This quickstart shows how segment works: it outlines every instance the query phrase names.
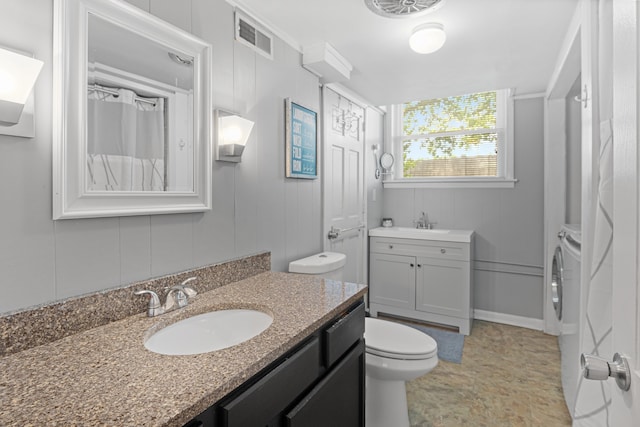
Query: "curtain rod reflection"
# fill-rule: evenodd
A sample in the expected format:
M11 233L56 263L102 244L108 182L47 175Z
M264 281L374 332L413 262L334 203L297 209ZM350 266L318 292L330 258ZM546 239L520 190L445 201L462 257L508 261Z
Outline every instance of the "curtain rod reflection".
M116 97L120 96L116 89L112 89L100 86L96 84L91 84L87 86L89 91L96 91L110 94ZM149 104L156 106L156 102L154 101L137 96L133 99L136 101Z

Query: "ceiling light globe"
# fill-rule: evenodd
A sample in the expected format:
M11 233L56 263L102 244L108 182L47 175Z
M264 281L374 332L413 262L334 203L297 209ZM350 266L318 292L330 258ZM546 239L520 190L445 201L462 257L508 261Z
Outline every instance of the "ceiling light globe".
M429 23L416 27L410 37L409 42L411 49L417 53L424 54L432 53L440 49L444 44L446 40L446 34L443 25L438 23Z

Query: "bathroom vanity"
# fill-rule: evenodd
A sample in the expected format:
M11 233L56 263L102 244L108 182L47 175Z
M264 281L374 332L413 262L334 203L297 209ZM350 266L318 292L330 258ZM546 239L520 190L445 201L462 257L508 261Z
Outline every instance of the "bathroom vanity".
M363 298L367 286L303 275L265 272L197 295L188 306L154 318L141 313L45 344L0 357L0 426L42 425L183 426L193 427L309 425L364 426L364 313ZM154 353L144 347L145 340L156 331L184 319L212 311L236 308L258 310L273 316L273 322L268 329L251 339L235 346L207 353L183 356L170 356Z
M370 230L369 255L370 270L369 277L369 303L371 315L385 314L457 327L460 333L467 335L471 332L473 317L472 300L473 302L472 282L473 242L474 232L469 230L433 230L398 227L382 227Z
M363 336L364 330L364 302L359 302L312 334L294 349L288 352L226 397L186 424L185 427L242 427L254 425L267 426L298 426L325 425L351 427L364 426L364 405L365 357Z

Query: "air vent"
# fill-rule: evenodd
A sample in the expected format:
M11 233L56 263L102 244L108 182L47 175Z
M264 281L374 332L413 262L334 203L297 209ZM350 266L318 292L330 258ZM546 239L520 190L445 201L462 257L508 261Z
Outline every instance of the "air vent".
M406 18L419 16L435 10L441 6L444 0L365 0L366 5L370 10L379 15L392 18Z
M258 27L258 25L242 13L236 11L235 15L236 27L235 39L241 43L250 47L262 55L270 59L273 59L273 36L264 30Z

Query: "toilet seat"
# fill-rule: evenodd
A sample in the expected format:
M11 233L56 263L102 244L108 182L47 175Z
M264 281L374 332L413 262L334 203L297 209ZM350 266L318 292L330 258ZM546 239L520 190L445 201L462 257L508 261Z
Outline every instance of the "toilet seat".
M365 320L365 338L366 352L378 356L392 359L405 360L422 360L437 357L437 343L433 338L411 327L389 321L367 317Z

